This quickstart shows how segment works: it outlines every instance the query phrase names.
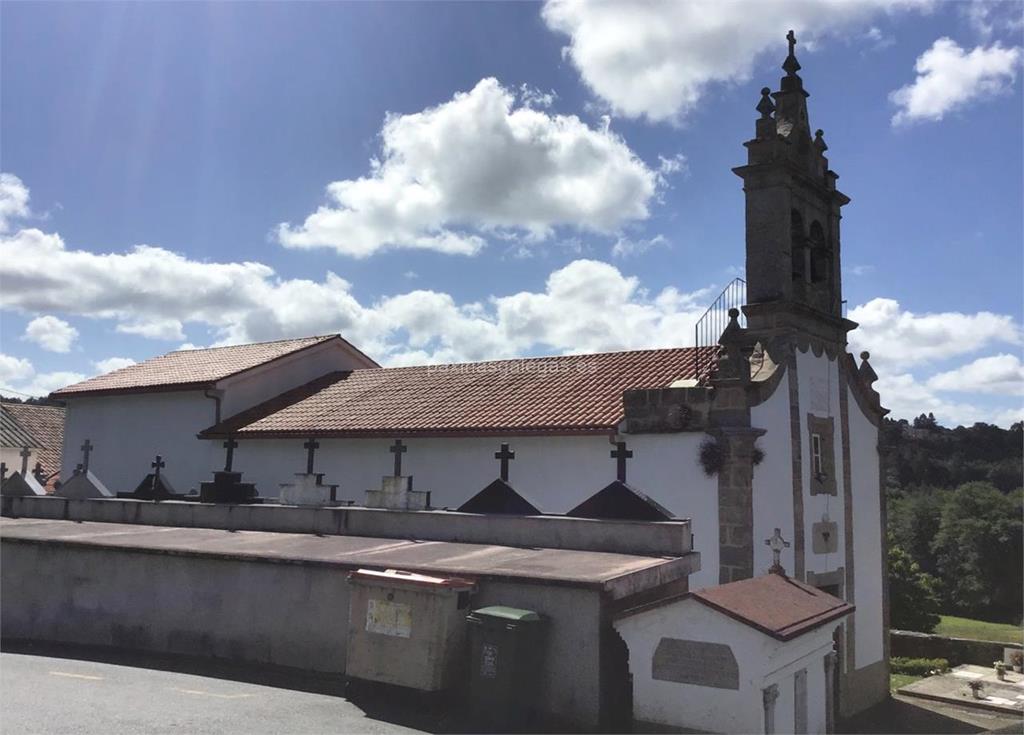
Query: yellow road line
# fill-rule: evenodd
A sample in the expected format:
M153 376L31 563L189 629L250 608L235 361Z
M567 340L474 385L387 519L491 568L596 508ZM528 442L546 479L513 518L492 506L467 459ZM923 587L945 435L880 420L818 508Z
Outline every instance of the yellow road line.
M106 677L99 676L80 674L67 672L55 671L48 671L50 675L89 680L102 680Z
M242 693L244 694L220 694L199 690L176 688L177 687L171 689L183 693L184 693L202 696L207 696L224 699L232 699L245 698L253 696L252 694Z

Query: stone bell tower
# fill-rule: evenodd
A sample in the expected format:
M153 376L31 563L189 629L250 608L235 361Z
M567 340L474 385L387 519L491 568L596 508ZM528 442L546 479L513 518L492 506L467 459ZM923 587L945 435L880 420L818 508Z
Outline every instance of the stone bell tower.
M788 33L789 52L781 68L786 72L776 93L764 87L759 105L755 137L744 144L748 151L748 164L732 170L743 179L746 202L746 264L748 305L744 308L751 331L785 332L795 328L839 346L846 345L846 333L856 326L842 317L840 228L841 208L851 200L835 188L838 175L829 168L822 130L811 133L803 81L797 73L801 67L795 56L795 38L792 30Z

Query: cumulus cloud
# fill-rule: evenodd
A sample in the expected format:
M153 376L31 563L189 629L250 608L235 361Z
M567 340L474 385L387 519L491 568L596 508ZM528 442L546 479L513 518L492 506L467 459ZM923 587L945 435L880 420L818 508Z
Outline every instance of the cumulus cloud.
M892 124L897 126L916 122L941 120L950 112L961 109L978 100L994 96L1009 90L1015 80L1021 57L1021 48L1004 48L998 42L988 47L978 46L968 52L951 39L944 36L935 41L932 47L919 56L915 64L916 79L911 83L890 93L890 100L899 108L892 118Z
M0 385L6 386L12 385L31 378L34 374L34 368L29 360L0 353Z
M362 258L386 248L417 248L464 255L476 254L491 234L523 236L533 240L545 240L560 226L610 234L629 221L646 219L660 182L658 174L635 155L621 138L606 128L593 129L574 116L549 114L542 109L550 100L530 89L524 99L489 77L444 103L414 114L388 114L380 134L382 149L365 177L332 182L327 188L327 202L298 225L280 224L276 235L284 246L296 248L331 247L341 254Z
M103 374L124 368L136 364L135 360L125 357L111 357L102 360L96 361L93 364L99 374Z
M961 12L965 15L970 25L979 36L987 40L998 32L1019 32L1024 26L1024 16L1021 12L1021 5L1019 0L1011 0L1000 2L993 0L974 0L960 5Z
M1024 419L1024 408L1007 408L1003 405L984 404L959 400L950 400L928 385L926 381L920 381L910 373L899 373L892 375L881 375L874 387L881 393L883 405L890 409L894 418L903 418L909 420L924 413L933 413L940 424L948 426L971 425L977 422L990 423L1006 427L1013 423Z
M45 315L33 319L27 324L23 339L31 342L48 351L60 353L68 353L78 336L78 330L67 322L51 315Z
M167 319L153 318L148 320L136 321L117 325L116 330L121 333L136 335L156 340L175 341L185 340L185 336L182 323L176 319Z
M862 0L853 3L842 0L779 0L772 2L749 3L714 0L621 0L617 2L580 2L576 0L548 0L541 14L549 28L569 37L563 53L574 65L589 88L617 114L654 121L678 121L695 108L712 84L738 82L749 78L757 58L770 49L781 63L786 46L779 29L794 29L805 45L828 33L870 32L871 20L889 11L930 5L913 0Z
M980 358L952 370L939 373L928 379L927 386L934 390L962 392L988 393L1002 395L1024 395L1024 366L1018 356L1009 353Z
M851 343L856 351L870 350L872 363L892 370L929 363L975 352L995 343L1019 345L1022 340L1021 328L1011 316L982 311L972 314L952 312L918 314L904 309L893 299L876 298L849 311L849 318L859 323L861 327L850 334Z
M13 220L24 218L30 216L29 201L29 190L17 176L9 173L0 173L0 232L5 232L9 230Z
M626 257L643 254L653 248L661 246L669 246L669 241L664 236L659 234L651 238L645 239L634 239L620 236L612 248L612 255L616 257Z
M190 322L210 329L220 344L340 331L376 359L389 364L467 360L514 356L539 351L556 353L678 345L687 339L707 297L707 290L688 294L669 287L651 295L637 279L604 262L580 258L551 273L543 290L496 295L481 302L459 303L449 294L420 289L363 304L354 297L350 283L329 271L322 280L278 278L270 267L259 263L216 263L195 261L161 248L143 245L124 253L96 253L68 248L58 235L31 229L0 239L0 306L24 312L50 312L114 320L120 332L138 333L170 323L169 333Z

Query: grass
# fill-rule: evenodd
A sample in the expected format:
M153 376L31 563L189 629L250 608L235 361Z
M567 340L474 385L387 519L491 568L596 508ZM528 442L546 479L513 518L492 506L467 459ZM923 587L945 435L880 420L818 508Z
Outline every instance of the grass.
M1021 643L1024 633L1021 628L1010 624L990 622L946 615L941 615L939 623L934 632L941 636L1014 643Z
M895 692L900 688L919 680L924 677L915 675L899 674L890 674L890 691Z

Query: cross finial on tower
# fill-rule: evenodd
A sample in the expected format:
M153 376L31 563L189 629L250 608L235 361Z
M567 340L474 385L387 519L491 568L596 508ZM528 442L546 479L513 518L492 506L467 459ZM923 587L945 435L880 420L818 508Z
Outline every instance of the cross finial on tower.
M616 449L610 452L610 457L617 460L617 480L622 483L626 483L626 464L627 460L633 457L633 451L626 448L626 442L615 442Z
M393 445L388 450L395 455L394 462L394 469L393 473L396 478L402 475L402 455L408 451L408 447L404 446L402 439L396 439Z
M782 66L783 70L786 71L788 76L796 76L796 72L801 69L801 67L795 56L795 50L796 40L794 31L790 30L786 36L788 43L788 54Z
M320 444L312 437L303 444L303 446L307 451L307 475L313 475L314 461L315 450L319 448Z
M780 528L775 528L772 537L765 540L765 544L771 548L773 555L773 563L768 572L779 574L785 577L785 571L781 564L781 552L786 548L790 548L790 542L783 540Z
M509 478L509 461L515 459L515 451L510 449L509 444L502 443L499 451L494 454L495 458L500 460L500 479L506 483Z

